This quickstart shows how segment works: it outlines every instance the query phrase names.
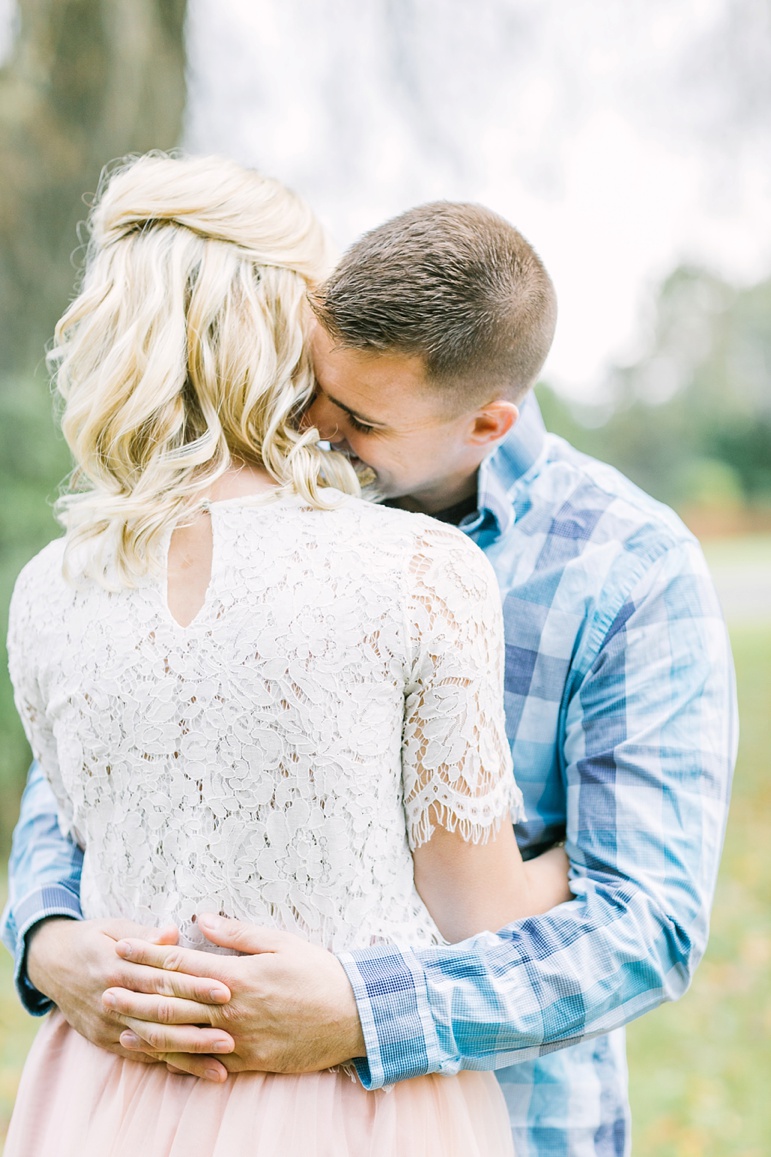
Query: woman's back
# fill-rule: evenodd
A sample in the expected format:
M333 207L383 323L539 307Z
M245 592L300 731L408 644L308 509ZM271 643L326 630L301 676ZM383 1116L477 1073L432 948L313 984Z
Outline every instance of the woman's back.
M130 916L146 925L177 923L184 943L199 945L194 914L212 909L293 930L334 950L384 940L420 947L440 937L416 890L409 845L427 844L414 860L423 894L437 899L436 870L457 909L435 824L455 850L498 831L487 850L517 850L507 816L517 800L503 724L501 614L495 579L483 556L461 534L426 520L342 497L360 493L360 481L348 457L321 449L318 431L301 424L316 387L309 346L310 295L330 270L325 233L305 204L278 183L221 159L150 156L130 161L104 180L90 215L88 258L80 291L57 326L51 357L76 470L57 508L68 538L47 548L21 573L10 612L9 657L18 705L31 745L56 793L63 825L86 847L80 893L84 916ZM505 1105L491 1074L405 1081L387 1098L371 1097L342 1073L293 1074L234 1073L224 1085L188 1081L159 1065L140 1065L85 1041L56 1010L41 1031L25 1069L7 1146L15 1155L260 1157L282 1154L503 1154L511 1151ZM210 504L211 545L200 540L204 506L231 471L243 478L249 463L285 496ZM478 855L476 877L462 879L459 890L475 910L488 857ZM505 856L504 884L521 865L518 854ZM326 510L329 487L337 488L340 506Z
M86 916L123 915L146 923L176 922L188 944L202 944L194 913L214 910L296 931L334 950L380 941L427 944L440 937L416 891L404 819L412 836L424 839L429 809L436 800L465 822L485 826L501 812L500 793L513 791L513 780L499 775L506 740L492 720L500 717L485 624L498 612L485 558L462 535L430 520L348 498L333 510L315 510L296 497L265 501L244 498L210 504L213 565L203 604L187 627L180 626L168 608L165 576L114 592L90 581L74 586L61 578L62 541L51 544L24 570L15 596L9 649L20 701L70 826L87 848L81 895ZM454 692L459 681L478 681L473 719ZM495 769L495 787L486 792L484 767ZM489 703L491 732L479 734Z

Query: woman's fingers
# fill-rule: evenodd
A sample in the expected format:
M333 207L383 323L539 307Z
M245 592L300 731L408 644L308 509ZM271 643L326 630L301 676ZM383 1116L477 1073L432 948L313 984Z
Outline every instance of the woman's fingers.
M159 1059L165 1061L167 1069L173 1073L194 1076L217 1083L223 1083L228 1077L228 1070L212 1057L193 1054L173 1053L162 1054Z

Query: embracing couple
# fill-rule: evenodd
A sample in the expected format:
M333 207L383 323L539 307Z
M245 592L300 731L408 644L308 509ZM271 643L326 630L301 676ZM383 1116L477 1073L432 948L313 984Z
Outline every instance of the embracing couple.
M415 1155L620 1157L631 1150L623 1024L684 990L704 949L735 753L735 702L727 635L699 548L677 518L612 470L547 433L529 393L553 340L554 288L537 254L511 225L478 205L440 203L417 207L363 236L332 271L324 233L306 205L279 184L223 160L152 156L115 170L98 195L81 291L60 321L51 355L76 473L58 508L65 531L21 572L12 602L8 651L16 699L35 757L15 837L3 937L16 955L18 991L31 1013L48 1012L23 1074L5 1157Z

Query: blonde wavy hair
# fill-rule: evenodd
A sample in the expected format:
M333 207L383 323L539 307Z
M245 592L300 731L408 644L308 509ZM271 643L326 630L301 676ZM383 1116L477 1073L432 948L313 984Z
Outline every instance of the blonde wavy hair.
M324 231L306 204L283 185L225 159L149 155L123 163L104 177L89 219L90 236L81 291L59 322L50 356L56 387L64 400L61 425L75 462L74 472L56 507L57 516L68 532L67 565L109 586L131 585L158 566L164 535L199 508L205 490L236 461L262 465L282 489L294 491L316 506L330 505L327 487L358 494L358 479L345 457L318 449L318 431L299 428L299 416L312 397L314 381L307 340L311 316L306 295L331 269L331 253Z

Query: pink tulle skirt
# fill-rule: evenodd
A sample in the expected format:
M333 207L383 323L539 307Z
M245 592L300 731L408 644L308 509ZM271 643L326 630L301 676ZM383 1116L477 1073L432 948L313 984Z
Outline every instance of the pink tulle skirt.
M163 1065L144 1065L119 1058L85 1041L54 1011L40 1029L25 1066L4 1153L6 1157L414 1157L511 1157L513 1149L503 1096L492 1073L465 1072L453 1077L427 1076L399 1083L389 1091L367 1092L347 1074L327 1071L308 1075L237 1074L221 1085L169 1073Z

